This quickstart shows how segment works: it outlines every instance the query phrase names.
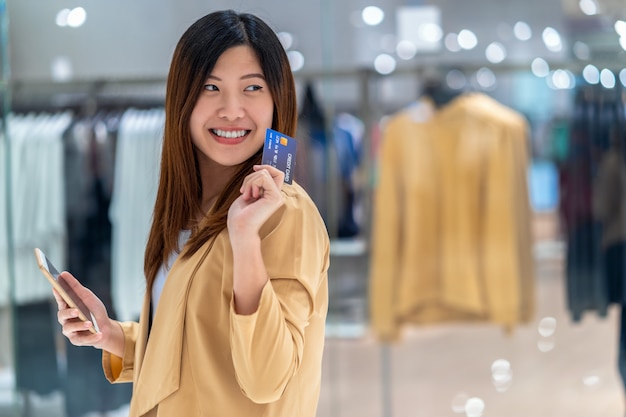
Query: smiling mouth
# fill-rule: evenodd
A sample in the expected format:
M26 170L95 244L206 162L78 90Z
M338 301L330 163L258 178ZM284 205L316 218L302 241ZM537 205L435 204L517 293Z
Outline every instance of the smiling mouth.
M225 138L229 139L233 139L240 138L246 135L251 131L249 130L244 130L226 131L219 129L211 129L211 131L214 135Z

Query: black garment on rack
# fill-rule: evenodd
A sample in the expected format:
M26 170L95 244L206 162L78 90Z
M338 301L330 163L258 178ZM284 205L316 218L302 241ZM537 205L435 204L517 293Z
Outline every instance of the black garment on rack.
M560 168L560 177L561 199L559 208L565 225L567 250L566 255L566 276L567 304L573 321L579 322L584 312L594 312L605 318L609 305L601 247L601 224L593 217L592 200L594 178L599 166L594 156L604 151L606 147L602 132L598 129L599 107L596 100L588 101L581 93L575 109L570 135L569 153Z
M115 132L108 128L108 121L115 121L117 116L113 114L101 114L78 120L72 129L68 130L65 140L67 194L68 270L102 300L111 318L115 319L115 312L111 292L111 257L112 227L108 215L108 211L111 199L114 162ZM67 341L67 373L65 381L67 417L77 417L93 411L104 412L117 409L130 402L132 384L110 384L104 376L101 364L101 350L74 346Z
M316 204L324 220L328 220L327 200L328 160L328 143L326 123L326 118L314 92L314 85L310 82L305 85L304 97L299 116L299 130L298 135L299 145L302 149L298 151L296 159L296 179L306 190Z
M596 312L600 317L606 317L609 306L618 305L621 310L618 328L619 338L617 365L623 385L626 389L626 240L620 240L619 235L611 235L611 239L618 239L603 248L602 241L603 233L608 230L607 225L592 216L591 196L596 189L591 187L601 187L605 177L597 176L601 158L611 145L611 135L617 132L619 140L626 142L626 117L621 89L608 90L597 86L586 86L577 91L568 147L569 151L561 167L561 192L562 198L560 208L566 227L566 240L567 246L566 265L567 303L574 322L579 322L584 311ZM616 200L626 200L623 191L611 191L621 193ZM626 146L622 144L621 152L626 152Z
M47 395L59 390L61 383L58 370L55 343L56 327L54 322L56 305L52 305L49 300L16 305L15 309L16 379L17 390L24 393L33 392L41 396Z

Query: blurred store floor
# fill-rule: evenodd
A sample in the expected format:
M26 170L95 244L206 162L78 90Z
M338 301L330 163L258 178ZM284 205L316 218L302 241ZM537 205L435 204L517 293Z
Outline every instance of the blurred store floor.
M615 417L624 415L624 393L617 369L616 360L619 308L613 307L605 319L591 313L584 316L580 323L573 323L566 309L563 267L563 246L558 238L558 224L552 214L541 214L535 218L537 299L535 320L530 324L516 329L509 337L498 327L479 324L453 324L409 328L401 343L384 347L373 340L362 327L336 324L331 320L357 323L364 309L357 296L352 297L342 294L343 305L331 310L330 332L327 342L319 417L466 417ZM361 290L366 283L362 274L365 269L356 258L343 257L335 261L332 287L338 291Z

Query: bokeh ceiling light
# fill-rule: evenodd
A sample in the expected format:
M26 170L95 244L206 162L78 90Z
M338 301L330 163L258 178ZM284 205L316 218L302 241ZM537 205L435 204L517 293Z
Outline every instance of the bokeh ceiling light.
M535 76L542 78L548 76L550 71L549 65L543 58L537 57L532 61L531 66L531 70Z
M446 48L451 52L458 52L462 49L461 48L458 41L458 35L455 33L448 33L444 39L444 43Z
M518 40L525 41L531 39L532 35L532 30L531 28L527 23L522 21L518 21L514 26L513 28L513 32L515 36Z
M617 20L614 25L614 28L616 32L619 36L619 43L622 49L626 51L626 21L621 20Z
M585 43L581 41L578 41L574 43L573 48L573 52L576 57L581 60L585 61L590 59L591 53L589 46Z
M616 83L616 81L615 76L611 70L604 68L600 73L600 82L602 86L608 89L611 89L615 87Z
M277 34L277 38L278 37L285 50L289 50L293 45L294 43L294 39L292 34L288 32L280 32L278 33Z
M446 75L446 82L449 87L454 90L461 90L465 88L467 84L467 80L465 74L459 70L454 69L449 71Z
M479 86L485 90L492 90L496 88L497 84L497 79L495 74L490 68L484 67L477 71L476 76L476 80Z
M464 29L459 32L458 37L458 43L460 47L466 50L470 50L476 47L478 42L476 35L471 31L467 29Z
M55 21L58 26L63 27L67 26L68 24L68 14L69 16L71 10L67 8L61 10L57 13Z
M67 25L71 27L76 28L81 26L85 23L87 15L85 9L81 7L76 7L70 11L67 17Z
M72 79L74 74L73 66L69 58L62 56L58 56L53 59L50 66L51 74L51 78L55 81L60 82L64 82L68 81Z
M551 27L546 27L542 34L542 38L548 50L554 52L558 52L562 50L562 44L561 37L558 31Z
M583 13L590 16L598 13L598 9L595 0L580 0L579 3L579 7Z
M374 6L368 6L363 9L361 15L363 20L367 25L374 26L378 25L382 22L384 18L384 14L383 10L378 7Z
M443 36L443 32L441 26L435 23L427 23L422 25L421 25L419 30L419 34L421 38L424 42L432 43L436 43L441 40Z
M505 60L507 55L505 47L501 43L497 42L493 42L488 45L485 51L485 55L488 61L492 63L499 63Z
M588 84L590 84L594 85L599 83L600 79L600 72L596 66L590 64L586 66L585 66L582 72L583 78Z
M565 90L566 89L573 89L575 85L575 77L570 71L561 69L556 69L558 70L553 71L550 78L551 83L551 87L557 89Z
M386 75L391 73L395 70L396 66L396 60L391 56L387 54L380 54L375 58L374 63L374 67L376 71L380 74Z
M412 42L407 40L402 40L397 44L396 49L396 53L400 59L409 60L413 58L417 54L417 49L416 45Z
M294 50L287 52L288 59L290 64L290 66L293 72L296 72L302 69L304 65L304 56L301 52Z

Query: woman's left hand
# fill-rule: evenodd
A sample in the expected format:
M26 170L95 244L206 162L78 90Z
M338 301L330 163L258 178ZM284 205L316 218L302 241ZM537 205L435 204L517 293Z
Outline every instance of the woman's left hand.
M255 165L253 173L249 174L244 180L240 190L241 194L230 207L228 215L228 229L231 240L238 239L245 239L253 234L257 234L263 224L276 210L284 204L284 197L281 192L285 174L277 168L267 165Z

